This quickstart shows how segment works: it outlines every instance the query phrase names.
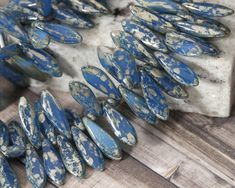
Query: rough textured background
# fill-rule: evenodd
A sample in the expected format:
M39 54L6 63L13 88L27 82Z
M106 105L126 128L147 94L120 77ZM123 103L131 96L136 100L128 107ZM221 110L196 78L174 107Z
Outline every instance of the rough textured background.
M217 58L204 56L199 58L186 58L188 63L197 73L200 79L200 85L197 87L188 89L190 96L187 100L174 100L170 99L171 107L183 111L201 113L210 116L225 117L229 116L233 99L234 78L233 77L235 52L234 54L235 36L235 15L221 19L222 22L231 28L232 32L230 36L226 38L213 41L222 51L221 55ZM112 9L116 9L117 16L104 16L96 20L97 25L94 29L87 31L80 31L83 36L84 40L83 44L76 46L71 46L55 44L51 44L51 48L57 54L58 60L65 72L63 77L54 79L46 83L32 82L33 89L38 91L43 87L48 86L52 88L67 91L69 81L73 79L78 80L83 80L80 69L81 66L86 65L92 65L99 66L96 49L98 45L114 46L109 33L113 30L121 29L120 21L129 16L128 5L134 2L134 0L110 0ZM209 0L207 1L216 2L226 5L235 9L235 1L229 0ZM95 92L100 95L98 91Z

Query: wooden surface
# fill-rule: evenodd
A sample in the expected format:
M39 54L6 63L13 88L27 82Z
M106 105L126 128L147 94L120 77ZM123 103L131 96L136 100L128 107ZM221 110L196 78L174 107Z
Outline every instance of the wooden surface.
M122 106L121 109L124 114L130 118L137 131L138 137L138 142L137 146L133 148L123 147L126 153L124 160L119 162L113 161L107 161L106 165L107 169L103 173L88 169L88 178L84 180L78 180L77 178L70 176L67 177L67 183L62 187L75 187L75 185L81 187L124 187L172 187L174 183L177 187L203 188L235 187L235 173L234 169L235 159L234 155L235 149L235 129L234 125L235 119L235 111L230 118L223 119L215 118L209 118L201 115L177 112L171 112L171 117L169 121L152 126L133 116L126 106ZM52 92L64 107L70 107L75 109L80 113L81 109L78 103L75 102L69 94L52 90ZM17 102L10 106L4 111L0 113L0 119L7 121L17 116ZM28 186L25 182L24 171L22 165L14 165L17 169L18 174L22 177L21 180L24 188ZM38 97L30 92L24 94L32 101ZM107 123L103 119L99 120L101 126L107 129Z

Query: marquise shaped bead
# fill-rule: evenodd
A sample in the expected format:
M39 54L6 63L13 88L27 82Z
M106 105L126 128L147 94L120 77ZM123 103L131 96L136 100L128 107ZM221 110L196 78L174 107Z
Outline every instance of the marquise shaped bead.
M0 146L8 146L9 144L9 135L8 128L4 122L0 120Z
M160 52L155 52L154 54L156 58L161 65L168 74L174 79L178 82L184 85L189 86L197 86L199 83L196 73L187 65L184 63L178 60L173 57L166 54L164 54Z
M51 0L37 0L37 9L40 14L46 17L48 17L52 12L52 4Z
M20 188L19 184L20 185L19 181L18 181L15 173L11 167L7 160L3 155L3 154L0 153L0 175L1 179L0 183L0 187L5 188Z
M99 170L99 171L103 171L104 169L104 159L102 154L98 147L78 128L76 127L72 127L71 129L73 137L73 139L79 152L86 163L93 168Z
M82 42L82 36L76 31L68 26L54 23L44 22L34 22L33 27L36 27L48 33L52 41L53 40L61 43L68 44L77 44Z
M166 34L165 42L167 46L172 52L185 56L190 56L188 57L195 56L200 56L202 53L203 52L200 45L197 41L192 38L194 37L189 36L176 32L172 32Z
M122 153L120 147L116 141L102 128L96 123L88 118L84 116L83 121L83 122L88 132L92 139L103 153L106 156L111 159L116 160L121 160L122 158Z
M156 14L154 14L141 7L137 6L132 6L130 7L132 15L143 25L148 27L151 29L164 34L165 33L170 32L175 30L175 27L169 22L165 20Z
M3 60L9 58L13 56L18 55L22 52L20 46L17 44L12 44L5 46L2 48L0 48L0 60Z
M177 15L169 14L159 14L160 17L169 22L173 24L174 26L174 22L179 21L183 21L185 20L181 17Z
M28 34L30 42L33 46L34 48L39 49L45 48L48 47L48 46L50 42L50 38L49 34L35 27L33 27L28 30Z
M64 111L55 99L54 97L49 91L45 90L41 92L41 98L40 100L42 107L44 110L45 114L50 121L59 132L64 135L68 138L70 139L71 137L70 127Z
M110 98L115 100L119 100L121 99L121 95L119 91L116 87L112 81L104 71L94 66L86 66L81 68L83 76L87 82L95 88L100 91L106 95Z
M96 97L91 89L86 85L80 82L76 81L71 81L69 84L70 94L71 92L72 97L88 111L95 116L99 116L102 115L103 111L102 110L101 104L97 101Z
M32 185L33 187L38 188L44 188L46 184L46 174L44 168L44 167L39 156L34 148L29 144L27 144L26 149L25 165L26 169L26 175L28 180Z
M57 153L57 152L49 140L43 138L42 145L43 161L45 172L52 182L54 184L58 186L64 184L66 174L64 166L62 161L60 157Z
M21 119L21 123L22 127L30 142L34 147L39 148L41 147L41 138L40 131L38 127L35 123L35 112L28 100L24 97L21 97L19 101L18 107L20 119Z
M10 142L12 145L16 145L24 147L26 146L26 139L25 134L22 129L21 126L22 125L18 122L13 120L14 121L11 121L8 125L9 134Z
M128 88L136 88L140 86L140 74L137 67L137 64L134 58L126 51L122 49L116 49L113 54L113 65L115 66L117 70L117 74L118 78L121 82L120 82Z
M71 109L66 108L65 110L65 114L68 121L70 125L70 126L74 126L79 128L80 130L84 131L85 129L85 127L80 117L76 112Z
M136 93L126 88L121 85L120 84L119 89L120 91L123 97L123 98L135 115L140 118L151 124L156 124L157 122L158 121L156 116L152 113L148 107L146 102L144 98Z
M176 81L167 73L166 73L164 69L160 69L155 67L150 66L146 66L144 69L158 84L163 90L165 93L172 97L182 99L188 98L189 95L188 94L186 90L182 88L182 86Z
M103 108L104 108L105 116L111 127L113 132L118 139L122 142L130 146L134 146L137 142L137 135L135 130L133 126L125 116L124 116L110 105L107 103L106 103Z
M147 75L149 74L143 70L141 70L141 84L144 98L150 110L159 118L163 120L167 120L169 116L169 108L165 97L160 88L151 76Z
M25 152L25 146L15 145L11 145L9 146L0 146L0 150L4 155L5 156L8 158L17 158L23 156Z
M218 4L203 2L195 2L193 3L183 3L183 6L187 8L188 10L194 14L205 17L222 17L230 15L234 13L234 9L233 11L232 9Z
M60 154L61 157L65 167L69 173L70 173L73 175L81 178L84 177L85 173L85 167L84 163L82 159L78 153L72 145L68 140L67 138L61 135L60 134L57 138L57 144L59 148Z
M122 21L122 26L125 32L126 32L133 35L136 39L140 40L144 45L152 49L153 50L157 50L163 52L167 52L168 50L165 44L164 43L163 37L159 34L157 34L152 31L146 27L135 22L131 20L126 20Z

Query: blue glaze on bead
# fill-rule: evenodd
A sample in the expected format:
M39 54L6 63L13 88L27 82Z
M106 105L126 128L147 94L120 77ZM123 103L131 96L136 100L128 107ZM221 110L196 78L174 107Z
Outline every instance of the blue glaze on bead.
M21 49L19 45L17 44L11 44L9 45L8 45L2 48L0 48L0 60L3 60L9 58L13 56L18 55L21 53Z
M46 184L46 174L42 163L39 156L33 147L29 144L27 144L26 153L25 165L26 169L26 175L28 180L32 185L33 187L38 188L44 188Z
M199 45L197 41L193 39L193 37L182 34L184 33L174 32L169 32L171 33L167 33L166 36L165 42L167 46L172 52L185 56L190 56L188 57L195 56L200 56L203 52L200 45Z
M164 54L160 52L155 52L154 54L156 58L161 65L170 76L178 82L184 85L189 86L197 86L199 83L197 76L193 70L187 65L171 56Z
M40 131L38 127L35 123L35 112L28 100L24 97L21 97L19 101L18 107L20 119L21 119L21 123L22 127L30 142L34 147L39 148L41 147L41 138Z
M122 158L122 154L121 149L117 142L103 129L97 124L93 121L86 117L84 117L83 120L83 122L88 132L92 139L100 149L103 153L104 155L113 160L121 160Z
M21 127L21 124L19 122L12 120L14 121L11 121L8 125L9 134L10 142L12 145L16 145L25 147L26 143L26 140L25 135Z
M78 150L86 163L93 168L98 170L103 171L104 169L104 159L102 154L98 147L78 128L76 127L72 127L71 129L74 141Z
M34 105L35 111L36 113L35 122L38 126L40 128L41 132L51 143L55 145L56 143L56 139L55 128L48 118L47 118L43 109L41 105L40 101L36 101Z
M165 33L176 30L175 29L175 27L169 22L160 17L159 15L155 14L152 13L141 7L136 6L132 6L130 7L132 15L143 25L148 27L151 29L164 34Z
M57 8L54 8L53 13L53 17L57 20L64 24L69 25L76 28L88 29L94 27L94 23L88 18L75 13L73 10L61 7Z
M175 2L179 3L183 4L181 3L186 3L186 2L190 3L194 1L192 0L174 0Z
M65 110L65 114L68 121L70 125L70 126L74 126L79 128L80 130L84 131L85 129L84 125L79 115L71 109L66 108Z
M3 121L0 120L0 146L8 146L9 144L9 135L8 128Z
M233 10L229 8L218 4L202 2L196 2L194 3L183 3L183 6L187 8L188 10L194 14L205 17L222 17L230 15L234 13L234 10Z
M99 116L103 114L102 108L100 104L97 100L94 94L90 88L86 85L80 82L76 81L71 81L69 85L70 92L73 98L80 104L89 112L95 116Z
M185 20L181 17L177 15L169 14L159 14L160 17L169 22L173 24L174 26L174 22L179 21L183 21Z
M113 58L113 64L116 68L117 69L117 73L118 79L122 82L120 82L128 88L136 88L140 86L140 76L135 59L126 51L122 49L117 49L114 51Z
M57 138L57 144L59 148L60 154L61 157L65 167L69 173L70 173L75 176L82 178L84 177L85 173L85 167L84 163L82 159L78 153L72 145L68 140L67 138L61 135L60 134Z
M123 21L122 22L122 26L125 32L132 34L135 38L139 40L145 45L150 48L154 50L157 50L163 52L167 52L168 50L165 44L164 43L163 37L159 34L153 32L149 29L148 28L137 23L131 20L125 20Z
M154 80L154 79L149 76L148 73L143 70L141 70L141 84L144 98L150 110L159 118L163 120L167 120L169 116L169 108L165 97L160 88Z
M77 44L82 42L82 36L76 31L68 26L54 23L44 22L34 22L33 26L38 28L48 33L49 34L51 39L58 42L68 44Z
M41 104L44 110L45 114L50 121L59 132L64 135L68 138L71 138L70 127L64 111L59 105L56 101L52 94L49 91L45 90L43 92L42 90L40 101L41 99Z
M106 6L107 3L104 1L100 0L96 1L98 0L87 0L88 3L91 4L98 10L102 13L106 14L110 12L109 11L107 7Z
M157 123L157 119L155 115L151 112L146 103L144 98L136 93L126 88L121 85L120 84L119 89L120 91L123 97L123 98L128 105L136 116L142 119L151 124L155 124Z
M0 167L1 165L0 171L0 175L1 179L0 183L0 187L5 188L19 188L20 183L18 181L15 173L9 164L6 158L0 153Z
M186 9L184 7L177 3L171 0L137 0L138 3L142 6L152 10L152 11L156 11L162 13L170 13L175 14L179 12L186 11Z
M22 73L17 70L16 70L11 67L6 63L2 61L0 61L0 75L1 75L14 84L21 87L27 87L28 85L28 78Z
M31 27L28 31L28 34L30 42L33 46L34 48L39 49L48 47L49 43L50 43L50 39L49 34L35 27Z
M1 10L0 13L0 29L1 29L5 32L13 36L22 41L26 42L28 41L28 37L26 33L18 23L10 16L9 16L6 14Z
M18 4L20 6L31 9L35 11L37 10L37 0L26 0L22 1L19 1Z
M144 69L158 84L162 89L165 93L172 97L182 99L188 98L189 95L188 95L187 91L183 89L181 85L177 82L167 73L166 73L164 69L157 68L152 66L146 66Z
M51 14L52 10L52 4L51 0L37 0L37 9L40 14L46 17L47 17Z
M131 123L128 120L128 119L119 112L112 107L112 106L107 103L105 103L105 104L103 107L105 114L105 116L111 127L113 132L118 139L122 142L129 145L130 146L134 146L137 142L137 135L135 130Z
M2 154L3 152L4 156L6 156L8 158L17 158L23 156L25 152L25 147L23 146L16 145L13 145L9 146L0 146L0 150Z
M110 98L115 100L119 100L121 99L121 95L120 93L112 81L107 75L105 72L98 68L93 66L86 66L81 68L83 76L87 82L95 88L102 92Z
M141 42L137 40L134 36L129 34L122 31L112 31L111 34L112 39L116 46L117 46L120 48L122 48L129 52L129 53L137 59L138 59L147 63L153 62L154 61L152 55L144 46Z
M43 138L42 145L43 161L45 172L52 182L54 184L58 186L64 184L66 172L62 161L59 155L49 140Z

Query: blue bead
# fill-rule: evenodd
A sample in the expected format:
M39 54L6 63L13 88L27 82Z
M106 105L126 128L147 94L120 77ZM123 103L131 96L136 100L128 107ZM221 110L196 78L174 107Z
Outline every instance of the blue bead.
M98 10L102 13L106 14L110 12L109 11L107 7L106 6L106 2L105 2L101 0L96 1L98 0L87 0L88 3L92 5Z
M151 11L155 11L163 13L168 13L175 14L179 12L182 12L186 10L184 7L177 3L171 0L137 0L137 1L140 5L144 7L153 10Z
M37 8L39 13L44 16L47 17L51 14L52 10L52 4L51 0L37 0Z
M187 3L189 3L193 2L193 0L174 0L174 1L182 4L183 3L189 2Z
M76 31L70 27L68 26L54 23L44 22L34 22L33 25L33 27L36 27L46 32L50 35L51 40L53 40L61 43L68 44L77 44L82 42L82 36Z
M200 56L203 52L200 45L193 37L185 35L185 34L177 32L170 32L172 33L167 33L166 36L165 42L167 46L172 52L185 56L190 56L188 57L195 56Z
M35 123L35 112L28 100L24 97L21 97L19 101L18 107L20 119L21 119L21 123L22 127L30 142L34 147L39 148L41 147L41 138L40 131L38 127Z
M23 146L15 145L12 145L8 146L0 146L0 150L2 154L3 152L4 156L6 156L8 158L17 158L23 156L25 152L25 147Z
M0 120L0 146L8 146L9 144L9 135L8 128L5 123Z
M169 14L159 14L160 17L169 22L173 24L174 26L174 22L180 21L184 21L185 20L181 17L177 15Z
M60 134L57 138L57 144L59 148L60 154L61 157L65 167L69 173L70 173L75 176L82 178L84 177L85 173L85 167L84 163L82 159L78 153L72 145L68 140L67 138L61 135Z
M138 6L130 6L131 12L134 17L134 19L138 20L141 24L148 27L153 30L164 34L165 33L170 32L175 30L175 27L169 22L165 20L158 15L150 12L143 8Z
M79 128L80 130L84 131L85 129L84 125L79 115L71 109L66 108L65 110L65 114L68 121L70 125L70 126L74 126Z
M49 34L35 27L31 27L28 31L28 34L30 42L33 46L34 48L39 49L48 47L49 43L50 43L50 39Z
M74 141L78 150L86 163L93 168L99 170L99 171L103 171L104 169L104 159L102 154L98 147L78 128L76 127L72 127L71 129Z
M194 3L183 3L183 6L187 8L188 10L194 14L205 17L222 17L230 15L234 13L234 11L233 10L229 8L218 4L202 2L196 2Z
M94 94L90 88L86 85L80 82L75 81L71 81L69 85L70 92L73 98L80 104L90 113L95 116L99 116L103 114L102 108L100 104L97 100Z
M0 167L1 165L0 171L0 175L1 179L0 183L0 187L5 188L19 188L20 186L20 185L19 181L18 181L15 173L9 164L6 158L0 153Z
M46 174L43 165L39 156L33 147L29 144L27 144L25 161L26 173L27 178L30 183L31 183L33 187L38 188L44 188L46 184Z
M141 84L144 98L150 110L159 118L163 120L167 120L169 116L169 108L165 97L161 90L161 89L154 80L154 79L149 76L148 73L143 70L141 70Z
M37 9L37 0L26 0L22 1L20 0L17 4L22 7L29 8L29 9L33 9L35 12Z
M113 132L118 139L122 142L130 146L134 146L137 142L137 135L135 130L131 123L129 122L127 118L120 113L107 103L106 103L103 108L104 108L105 116L110 125Z
M111 159L116 160L121 160L122 158L122 154L121 149L117 142L103 129L97 124L93 121L86 117L84 117L83 120L83 122L88 132L92 139L103 153L106 156Z
M188 98L188 94L186 90L183 89L181 85L177 82L169 75L164 70L164 69L157 68L152 66L146 66L144 69L158 84L162 89L162 90L170 96L176 98L183 99Z
M93 66L86 66L81 68L83 76L88 83L106 95L110 98L115 100L119 100L121 99L121 95L120 93L112 81L107 75L105 72L98 68Z
M156 124L158 120L157 119L155 115L151 112L146 103L144 98L136 93L120 85L119 88L120 91L123 97L123 98L128 105L136 116L142 119L151 124Z
M49 140L43 138L42 145L43 161L45 172L52 182L54 184L58 186L64 184L66 174L64 166L62 161L60 157L57 153L57 152Z
M128 88L136 88L140 86L140 76L135 59L126 51L122 49L117 49L114 51L113 58L113 65L116 67L117 71L117 75L120 82Z
M18 55L21 53L21 49L19 45L17 44L11 44L9 45L8 45L2 48L0 48L0 60L3 60L9 58L13 56Z
M53 96L49 91L45 90L43 92L42 90L40 101L41 99L41 104L44 110L45 114L50 121L59 132L64 135L68 138L71 138L70 127L64 111L63 108L61 108Z
M122 21L122 26L125 32L132 34L135 38L139 40L145 45L153 50L157 50L163 52L167 52L168 50L165 44L164 43L163 37L159 34L153 32L149 29L148 28L137 23L131 20L126 20Z
M16 145L25 147L26 143L26 138L24 133L21 127L21 124L19 122L12 120L14 121L11 121L8 125L9 135L10 141L12 145Z
M184 85L189 86L197 86L199 83L197 76L193 70L187 65L171 56L164 54L160 52L155 52L154 54L156 58L161 65L168 74L174 79L178 82Z

